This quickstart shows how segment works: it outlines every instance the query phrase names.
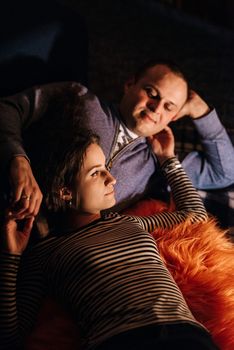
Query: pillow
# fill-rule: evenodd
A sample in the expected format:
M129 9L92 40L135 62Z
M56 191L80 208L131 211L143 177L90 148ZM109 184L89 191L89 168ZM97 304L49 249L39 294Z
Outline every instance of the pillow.
M234 334L233 330L234 320L234 245L227 239L226 231L220 229L213 218L204 223L191 224L187 222L178 225L172 229L158 229L153 234L159 248L162 257L164 261L181 290L192 312L197 320L207 327L217 345L223 350L234 349ZM25 350L70 350L79 349L79 332L69 316L52 300L48 298L45 302L39 315L37 324L27 340ZM146 200L138 203L133 207L123 212L127 214L142 215L149 215L164 210L173 210L173 203L167 204L154 200Z

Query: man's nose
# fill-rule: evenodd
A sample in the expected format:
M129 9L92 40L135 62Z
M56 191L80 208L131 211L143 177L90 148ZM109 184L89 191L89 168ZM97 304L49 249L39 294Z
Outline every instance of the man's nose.
M151 112L155 113L156 114L161 114L162 110L162 105L161 101L157 100L153 100L152 102L152 100L148 102L147 106Z

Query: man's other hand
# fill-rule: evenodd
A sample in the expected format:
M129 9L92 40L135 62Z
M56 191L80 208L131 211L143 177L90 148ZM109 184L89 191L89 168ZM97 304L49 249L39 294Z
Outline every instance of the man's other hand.
M172 121L178 120L179 119L185 116L189 116L194 119L201 117L209 113L211 109L208 105L195 91L191 90L190 90L188 99L184 105L173 119Z

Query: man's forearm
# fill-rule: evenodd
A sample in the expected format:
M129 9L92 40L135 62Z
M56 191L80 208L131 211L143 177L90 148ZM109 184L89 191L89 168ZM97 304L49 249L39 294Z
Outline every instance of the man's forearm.
M52 101L56 98L59 100L63 99L64 94L66 94L69 88L73 88L73 85L80 86L75 83L68 82L66 83L57 83L33 87L18 94L0 100L0 160L3 165L9 164L9 162L14 155L19 154L25 155L25 151L23 147L22 131L27 129L31 125L37 121L44 118L47 114L46 112Z
M201 189L212 189L223 188L232 185L234 182L234 169L233 165L234 157L234 149L227 132L220 121L215 110L213 110L207 115L193 120L196 128L200 136L204 152L203 153L193 152L186 157L183 162L183 165L190 177L195 187Z

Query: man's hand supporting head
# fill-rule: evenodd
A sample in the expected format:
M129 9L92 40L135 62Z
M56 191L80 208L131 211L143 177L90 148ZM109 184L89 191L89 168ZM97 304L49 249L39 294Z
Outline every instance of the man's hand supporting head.
M173 119L173 121L177 120L185 116L189 116L193 119L196 119L206 115L211 111L211 109L208 105L195 91L191 90L189 92L189 96L185 104L184 105L176 115Z

